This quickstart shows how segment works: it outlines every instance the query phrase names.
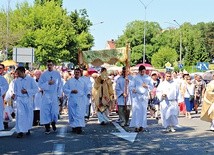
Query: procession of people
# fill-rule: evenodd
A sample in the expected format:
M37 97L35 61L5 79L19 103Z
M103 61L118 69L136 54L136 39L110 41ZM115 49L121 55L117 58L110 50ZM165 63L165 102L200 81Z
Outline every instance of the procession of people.
M28 71L23 67L18 67L12 71L4 73L4 65L0 63L0 93L2 97L0 101L0 130L7 130L9 121L12 117L16 119L16 127L17 138L22 138L25 134L30 136L32 127L37 125L44 126L44 134L49 134L57 131L57 123L61 113L68 115L69 124L75 134L81 134L88 121L90 121L90 117L97 117L99 125L108 125L111 121L110 116L112 112L117 111L119 118L117 121L122 128L130 127L136 132L144 132L148 131L147 126L147 121L150 111L150 117L161 121L162 125L166 132L176 132L176 126L179 126L178 118L183 112L187 119L191 119L192 111L198 112L198 107L202 105L201 119L211 123L210 131L214 131L214 80L206 85L200 75L196 75L193 80L188 73L181 73L166 71L163 78L156 70L146 75L146 67L142 65L138 67L138 73L131 72L127 66L121 67L121 72L109 75L106 68L101 68L100 73L94 73L90 76L87 71L77 67L73 70L56 70L52 60L47 60L47 69L44 71L38 70L32 71ZM181 110L181 105L185 107L185 111Z

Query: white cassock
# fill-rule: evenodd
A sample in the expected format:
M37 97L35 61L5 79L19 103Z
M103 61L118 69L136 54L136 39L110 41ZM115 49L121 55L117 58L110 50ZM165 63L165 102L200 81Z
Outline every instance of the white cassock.
M95 112L95 104L93 100L92 99L93 97L91 95L89 103L90 101L91 104L91 109L90 109L92 114L96 113ZM93 77L90 77L91 85L92 85L91 92L92 90L92 89L94 86L95 81Z
M90 79L90 77L84 76L81 77L86 84L87 85L88 94L85 95L84 97L85 101L84 101L86 104L86 116L90 115L89 114L89 109L90 101L90 97L86 96L88 95L89 94L91 97L92 91L92 83Z
M31 77L27 75L25 78L17 78L14 82L14 91L16 104L17 108L16 119L16 131L17 133L22 132L26 132L32 128L33 118L33 97L36 93L38 91L38 87L34 79ZM27 94L22 94L21 91L23 88L27 90Z
M130 127L134 127L137 128L141 127L146 128L147 126L147 112L148 102L149 90L150 92L153 88L153 84L150 76L146 75L141 75L139 74L134 77L133 78L133 84L131 84L130 89L130 91L136 90L136 93L132 93L132 118L130 123ZM144 82L148 87L149 88L144 88L142 85Z
M157 88L157 93L156 91L157 96L161 102L160 103L160 108L162 124L164 128L166 128L170 126L174 126L178 125L178 118L177 118L179 113L178 102L179 96L180 90L179 92L179 87L176 82L172 81L168 82L169 81L163 81ZM167 98L163 100L162 99L162 94L166 94L167 96Z
M124 106L125 104L125 99L123 95L123 94L125 91L125 78L122 76L121 76L117 79L116 83L115 90L117 98L117 102L120 107L121 105ZM126 101L126 105L131 105L132 101L132 96L131 98L132 91L129 91L129 89L132 84L133 77L132 76L128 76L129 83L128 81L127 85L127 89L126 91L128 92L125 92L129 95L125 98L127 98Z
M58 97L62 97L62 85L63 85L60 73L58 71L52 70L54 71L50 71L46 70L41 76L38 83L39 87L39 88L43 90L42 101L42 103L40 109L40 123L43 124L48 124L52 122L55 122L55 124L58 120L59 108L59 104ZM49 85L48 83L50 79L54 80L54 84L53 85Z
M86 96L88 90L87 86L81 77L78 80L74 78L70 78L65 84L63 88L63 92L68 96L68 109L69 119L69 123L72 128L79 127L85 127L85 119L86 105L84 96ZM71 93L72 90L77 90L78 92L77 94Z
M36 94L35 94L33 102L33 110L40 110L42 103L42 92L40 91L40 87L38 91ZM36 83L39 88L38 83L38 82L36 82Z
M1 95L0 100L0 130L3 130L4 129L3 120L3 111L4 109L3 96L7 91L9 87L9 85L7 81L4 77L0 76L0 97Z
M11 104L14 112L15 110L16 112L16 106L14 100L13 102L11 98L14 93L14 81L17 79L14 79L10 82L9 87L9 88L6 93L5 96L4 100L8 103L12 102L12 104Z
M17 79L13 79L10 83L9 85L9 89L7 91L5 95L5 99L4 97L5 101L9 102L10 101L12 96L14 93L14 81Z

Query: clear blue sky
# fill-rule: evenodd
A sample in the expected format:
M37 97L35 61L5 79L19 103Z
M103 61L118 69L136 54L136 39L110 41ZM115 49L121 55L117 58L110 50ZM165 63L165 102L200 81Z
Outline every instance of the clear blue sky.
M86 9L90 19L95 25L91 27L91 32L95 39L95 45L92 49L104 49L106 45L106 40L116 39L123 34L123 31L128 23L135 20L145 20L145 9L142 3L138 0L65 0L63 5L69 12L72 11L82 9ZM146 5L150 3L146 10L146 20L156 22L158 22L162 28L172 27L173 25L168 23L173 23L174 18L180 25L185 22L189 22L193 24L200 22L214 22L214 0L154 0L150 4L151 0L140 0ZM11 0L11 8L14 8L15 4L20 2L27 1L33 4L33 0ZM0 8L6 8L8 0L0 0ZM105 22L102 24L96 24L101 22Z

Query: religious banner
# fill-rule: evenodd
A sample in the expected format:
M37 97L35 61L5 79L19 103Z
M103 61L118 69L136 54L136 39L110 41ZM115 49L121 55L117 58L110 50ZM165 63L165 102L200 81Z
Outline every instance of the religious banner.
M115 64L117 61L124 62L126 61L128 57L126 49L126 47L121 47L123 48L109 49L104 50L88 51L83 51L80 53L79 54L79 63L82 64L82 62L86 64L92 64L94 66L100 66L105 63L111 64Z

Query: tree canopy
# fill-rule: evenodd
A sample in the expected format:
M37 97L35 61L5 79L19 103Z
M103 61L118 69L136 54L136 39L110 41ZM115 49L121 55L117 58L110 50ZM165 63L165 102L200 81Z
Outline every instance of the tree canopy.
M77 65L77 54L78 49L84 50L89 49L93 46L94 42L94 38L89 32L89 27L92 25L90 20L88 18L87 11L84 9L79 11L75 10L74 12L68 13L61 6L62 0L58 0L53 1L49 0L36 0L35 5L31 6L26 2L19 5L17 7L14 11L10 11L10 36L8 41L10 45L10 57L12 52L11 50L13 46L20 47L31 47L35 48L35 54L37 63L44 64L47 59L52 59L58 63L62 61L71 61ZM1 12L0 15L3 20L0 24L3 24L1 32L6 32L6 16L5 12ZM5 36L0 41L3 49L6 41ZM6 34L3 35L6 36Z
M7 14L5 10L0 10L0 49L6 49L7 45L9 48L9 58L12 58L12 47L33 47L35 50L36 62L44 65L47 59L52 59L58 63L65 61L71 61L75 64L78 64L77 60L78 50L86 51L91 49L94 44L94 38L90 32L89 29L92 23L86 9L76 10L69 12L65 9L62 8L63 0L35 0L32 6L26 2L18 4L14 10L10 10L9 15L9 29L7 32ZM184 23L178 28L174 28L162 29L157 22L151 22L138 20L127 23L123 34L116 39L116 47L125 47L126 43L129 42L131 49L131 64L134 65L143 61L144 43L144 29L145 27L145 54L146 62L158 67L162 67L168 61L173 64L178 64L180 59L179 57L180 53L182 58L182 63L186 66L194 65L198 62L211 62L214 56L214 22L204 23L202 22L195 25L188 23ZM175 60L178 63L174 63ZM180 47L180 42L182 46Z
M146 62L154 65L161 66L167 62L161 62L158 65L156 61L157 57L156 53L158 52L160 56L159 51L164 52L163 47L168 48L174 49L177 53L177 55L180 55L180 36L181 38L181 53L182 61L181 63L187 66L194 65L198 62L210 62L213 57L214 43L213 38L214 23L199 23L195 25L191 25L190 23L186 23L182 24L179 28L171 28L163 30L158 23L154 22L136 21L127 24L126 28L123 35L119 36L116 42L117 47L124 46L126 42L130 42L131 46L131 57L132 65L143 61L144 44L143 40L144 32L144 25L146 22L146 53L145 51L146 57ZM179 62L179 57L177 57L176 61ZM164 61L168 61L166 57Z

